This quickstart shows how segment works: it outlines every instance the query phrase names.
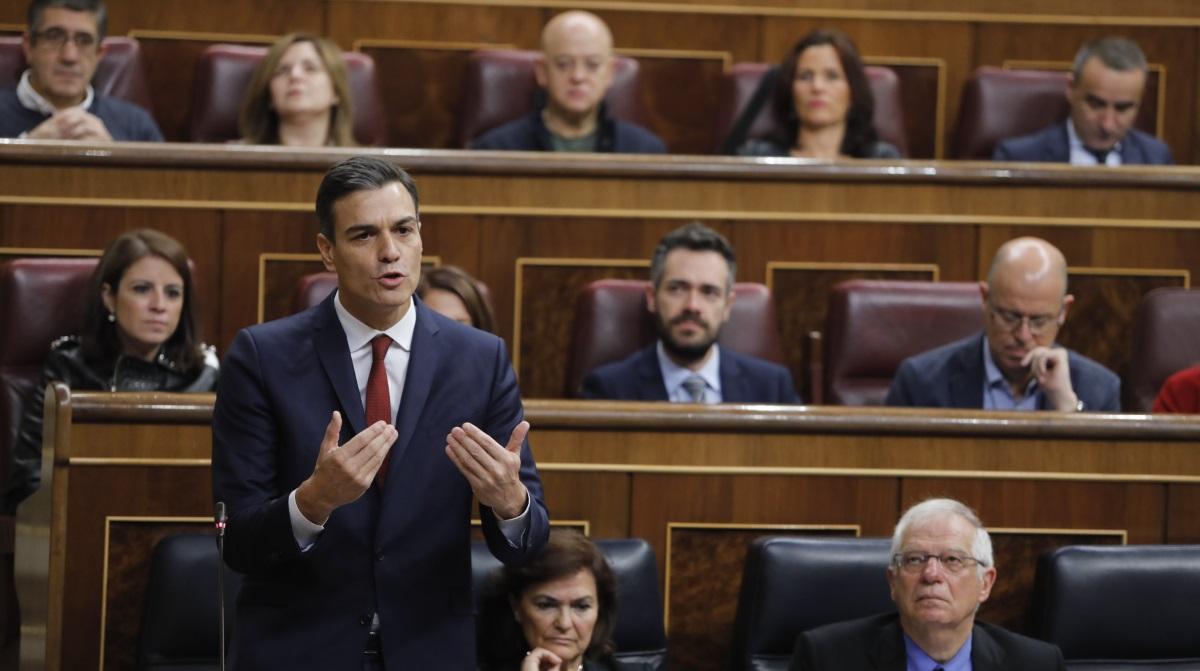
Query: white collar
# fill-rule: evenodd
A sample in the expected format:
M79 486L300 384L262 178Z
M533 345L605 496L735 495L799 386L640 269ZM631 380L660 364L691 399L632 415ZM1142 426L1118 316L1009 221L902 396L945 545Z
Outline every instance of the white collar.
M23 73L16 89L16 94L21 105L27 109L47 115L53 115L59 110L34 89L30 81L30 70L26 69ZM85 99L80 104L75 106L86 110L90 108L95 99L94 88L89 84L86 89Z
M410 352L417 318L416 300L411 297L408 309L400 320L382 332L367 325L352 315L340 301L340 289L334 299L334 307L340 323L346 336L349 351L353 352L368 345L376 335L383 333L389 336L403 351Z
M1073 165L1099 165L1095 157L1086 147L1074 128L1073 119L1068 118L1066 122L1069 146L1069 163ZM1121 166L1121 154L1122 142L1117 142L1108 152L1105 165L1112 166Z

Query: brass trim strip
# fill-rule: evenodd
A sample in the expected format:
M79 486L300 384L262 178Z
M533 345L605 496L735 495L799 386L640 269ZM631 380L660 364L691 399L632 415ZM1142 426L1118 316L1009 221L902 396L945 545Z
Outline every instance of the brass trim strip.
M1060 481L1091 482L1168 483L1200 483L1200 475L1117 473L1080 473L1049 471L989 471L875 468L762 466L717 466L607 463L601 462L538 462L539 471L606 473L695 475L767 475L896 478L933 478L956 479Z
M11 247L0 247L0 256L31 257L45 256L50 257L82 257L86 258L99 257L103 254L102 250L95 249L73 248L33 248Z
M270 45L279 39L280 35L230 33L214 32L143 29L132 29L125 34L130 38L154 40L198 41L220 43L250 43Z
M799 270L837 270L860 271L876 271L929 272L932 277L930 281L935 282L940 281L940 266L936 264L904 263L809 262L775 261L768 261L766 267L766 283L769 289L774 293L774 273L778 271Z
M550 527L583 527L583 536L591 537L591 525L590 520L582 519L551 519L549 522ZM482 519L473 517L469 520L471 528L482 527Z
M999 527L993 528L989 527L987 530L990 535L1013 535L1017 534L1032 535L1063 535L1067 534L1080 535L1108 536L1119 537L1122 545L1126 545L1128 540L1128 531L1121 529L1088 529L1066 528L1035 528L1013 527Z
M1041 24L1061 24L1091 26L1123 26L1200 27L1200 18L1185 19L1147 16L1099 16L1048 14L885 10L858 10L738 5L703 5L678 2L619 0L409 0L410 4L456 5L498 7L529 7L543 9L582 9L612 11L630 11L642 13L673 13L684 14L843 19L850 20L871 20Z
M708 60L721 61L723 72L728 72L732 66L733 60L732 52L717 50L698 50L643 48L614 48L615 53L636 58L661 59Z
M947 72L948 68L945 58L925 57L879 56L875 57L864 58L864 63L868 65L934 67L937 73L935 118L935 135L934 160L943 160L945 156L944 140L946 121Z
M452 51L498 50L517 50L518 47L510 43L497 43L458 41L404 40L377 38L357 38L352 45L352 51L360 51L364 48L390 49L422 49Z
M780 524L758 523L706 523L674 522L668 521L666 526L663 603L664 630L669 633L670 611L670 595L672 556L672 534L675 529L722 529L731 530L735 529L752 530L802 531L809 530L853 530L856 537L861 537L861 526L856 524Z
M1183 278L1184 288L1190 288L1190 270L1186 269L1152 268L1147 269L1122 267L1068 267L1068 275L1089 276L1117 276L1140 277L1172 277Z
M523 289L523 271L526 266L548 267L553 266L573 266L649 268L649 260L641 259L614 259L610 258L592 259L577 257L554 258L550 257L518 257L514 265L515 271L513 301L514 305L513 344L510 354L515 375L519 378L520 372L522 330L521 325Z
M93 197L23 196L0 195L0 204L21 205L47 205L89 207L158 208L249 211L286 211L311 212L314 206L310 203L271 202L168 199L101 198Z

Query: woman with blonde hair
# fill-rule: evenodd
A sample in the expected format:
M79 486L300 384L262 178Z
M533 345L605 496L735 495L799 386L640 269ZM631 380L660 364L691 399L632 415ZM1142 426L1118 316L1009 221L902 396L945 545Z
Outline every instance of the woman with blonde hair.
M303 33L292 33L281 38L272 45L254 73L243 102L239 120L239 129L243 141L249 144L276 144L288 146L354 146L353 125L353 104L345 62L338 47L327 39Z

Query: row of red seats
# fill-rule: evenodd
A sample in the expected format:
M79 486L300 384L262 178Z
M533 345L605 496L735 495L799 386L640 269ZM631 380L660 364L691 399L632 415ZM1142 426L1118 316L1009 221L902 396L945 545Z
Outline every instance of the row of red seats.
M983 66L970 78L964 90L956 135L955 159L988 159L997 140L1035 131L1067 115L1065 72L1008 70ZM537 51L477 51L470 59L464 84L462 109L458 111L455 147L466 147L472 138L530 111L536 86L532 69ZM219 44L207 48L197 65L189 138L198 142L224 142L238 138L237 119L242 97L256 65L266 53L266 47ZM105 52L93 81L99 93L137 103L153 113L153 104L143 69L141 51L135 38L111 37L105 39ZM355 136L363 146L387 145L386 116L373 59L364 53L344 52L355 99ZM876 100L875 123L882 139L891 143L907 156L908 147L901 83L894 70L870 65L866 70ZM726 74L723 86L722 107L717 111L717 138L724 138L750 100L769 65L760 63L739 63ZM647 116L641 102L639 68L636 59L619 56L607 103L613 116L646 126ZM0 87L13 87L25 66L19 37L0 37ZM771 136L780 122L772 115L773 105L768 97L748 131L748 139Z

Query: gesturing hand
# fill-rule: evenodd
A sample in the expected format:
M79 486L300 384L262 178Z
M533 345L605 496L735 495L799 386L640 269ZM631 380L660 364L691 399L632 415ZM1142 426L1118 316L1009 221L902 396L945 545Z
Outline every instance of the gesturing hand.
M396 428L381 420L368 427L341 446L337 444L342 422L340 413L334 411L324 434L313 474L297 488L296 503L301 513L311 522L323 525L334 509L357 500L372 483L381 463L398 436Z
M467 479L474 494L481 504L490 507L500 519L513 519L524 511L527 500L527 492L520 479L521 447L530 427L528 422L522 421L514 429L506 446L501 446L481 429L470 423L452 429L447 436L446 453L457 468Z

